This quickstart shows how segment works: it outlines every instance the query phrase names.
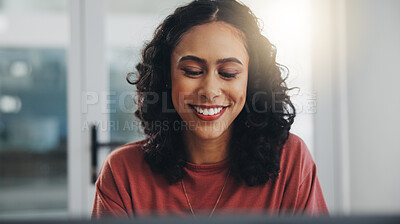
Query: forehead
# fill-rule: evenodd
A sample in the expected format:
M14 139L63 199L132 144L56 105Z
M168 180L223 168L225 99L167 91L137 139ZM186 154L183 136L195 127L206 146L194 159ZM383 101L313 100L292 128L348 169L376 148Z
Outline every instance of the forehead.
M193 27L183 35L179 43L173 52L173 57L176 57L188 54L192 54L199 57L212 60L217 60L221 58L234 57L238 57L244 61L248 61L248 54L247 54L245 38L241 31L226 23L218 21L200 25Z

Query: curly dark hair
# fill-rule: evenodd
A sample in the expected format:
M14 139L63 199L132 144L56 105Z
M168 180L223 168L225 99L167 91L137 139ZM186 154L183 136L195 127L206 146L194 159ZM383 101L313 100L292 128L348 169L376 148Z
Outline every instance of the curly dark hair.
M233 123L232 137L229 146L229 151L231 174L237 182L245 181L248 186L264 185L268 180L277 178L280 170L280 152L289 135L289 131L295 117L295 109L288 94L289 89L285 83L288 71L286 67L276 63L276 48L267 38L263 36L257 18L248 7L234 0L195 0L187 5L178 8L161 23L155 31L153 39L147 43L142 51L142 61L137 64L138 80L129 83L136 85L138 97L138 108L135 113L140 120L145 132L149 137L143 145L144 153L144 158L155 174L163 174L170 184L175 183L181 180L185 174L183 167L185 167L187 155L184 146L182 128L176 128L176 122L182 121L172 104L170 84L171 53L178 44L183 35L191 28L195 26L216 21L222 21L233 26L244 34L249 60L247 94L245 106Z

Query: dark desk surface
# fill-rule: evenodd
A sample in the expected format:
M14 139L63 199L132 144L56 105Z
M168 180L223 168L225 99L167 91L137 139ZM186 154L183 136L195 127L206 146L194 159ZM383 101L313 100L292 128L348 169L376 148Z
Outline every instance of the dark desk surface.
M319 224L334 224L338 223L343 224L396 224L400 224L400 215L398 216L352 216L344 217L346 216L334 217L279 217L257 216L242 216L214 217L210 219L204 217L196 218L190 218L170 217L166 218L136 219L115 219L93 220L78 220L74 219L68 220L0 220L0 223L9 223L18 224L23 223L46 224L50 223L65 224L80 224L97 223L104 224L108 223L123 224L129 223L150 224L172 224L195 223L233 224L245 223L252 224Z

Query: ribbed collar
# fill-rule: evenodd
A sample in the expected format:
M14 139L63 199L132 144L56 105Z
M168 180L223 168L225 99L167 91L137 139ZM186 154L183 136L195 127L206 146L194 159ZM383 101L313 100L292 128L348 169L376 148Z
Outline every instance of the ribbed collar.
M225 159L216 163L208 164L197 164L186 161L186 166L185 168L191 171L199 173L215 173L226 169L230 166L229 165L230 158L229 157Z

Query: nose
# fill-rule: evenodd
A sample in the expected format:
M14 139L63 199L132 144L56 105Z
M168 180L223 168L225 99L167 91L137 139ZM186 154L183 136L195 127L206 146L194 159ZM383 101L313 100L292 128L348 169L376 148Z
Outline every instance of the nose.
M214 101L215 99L222 95L221 85L220 84L218 78L216 78L214 74L210 72L202 79L201 85L198 92L199 95L202 99L203 100L210 102Z

